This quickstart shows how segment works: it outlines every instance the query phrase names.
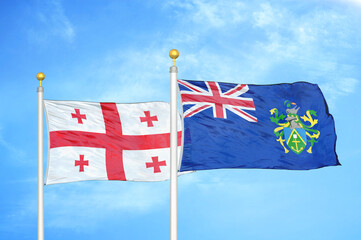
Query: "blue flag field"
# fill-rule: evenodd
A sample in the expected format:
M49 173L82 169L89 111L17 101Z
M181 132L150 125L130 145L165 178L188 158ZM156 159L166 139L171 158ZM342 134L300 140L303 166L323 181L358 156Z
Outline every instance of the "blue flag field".
M336 135L333 117L329 114L327 105L323 95L318 85L305 82L298 82L290 84L258 85L235 84L229 83L182 80L177 80L182 101L184 121L184 145L181 171L227 168L250 168L304 170L340 165L335 149Z

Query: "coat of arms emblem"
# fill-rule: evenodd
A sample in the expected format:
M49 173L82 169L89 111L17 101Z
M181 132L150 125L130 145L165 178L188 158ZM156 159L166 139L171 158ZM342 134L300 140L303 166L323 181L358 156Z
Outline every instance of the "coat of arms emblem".
M307 148L309 149L305 150L310 154L312 153L312 148L315 143L317 143L316 139L318 139L320 135L320 131L311 128L318 124L318 120L312 117L317 117L316 111L312 110L307 110L305 115L301 116L298 115L298 111L301 107L297 107L297 104L286 100L284 104L287 108L286 110L287 116L280 114L277 108L274 108L270 110L271 115L270 120L279 126L274 129L277 140L281 144L284 149L285 153L289 153L289 149L293 151L294 153L299 154ZM305 123L308 121L309 125ZM302 118L303 122L300 120Z

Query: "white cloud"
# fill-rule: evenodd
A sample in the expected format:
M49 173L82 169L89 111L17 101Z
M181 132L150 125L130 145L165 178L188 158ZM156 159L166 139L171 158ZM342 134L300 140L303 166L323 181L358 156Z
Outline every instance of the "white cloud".
M187 18L186 16L185 20L190 19L195 23L206 26L206 28L213 27L218 28L226 26L229 24L238 24L244 21L244 5L242 2L232 1L218 1L196 0L188 0L186 1L168 1L165 5L166 8L179 8L186 12ZM183 12L179 13L179 17L184 17Z
M351 4L352 6L361 7L361 0L329 0L332 1L348 4Z
M36 28L32 28L28 30L28 32L30 39L36 42L40 42L42 43L47 41L51 36L55 36L59 37L68 42L72 42L75 37L75 30L72 24L66 15L62 5L59 0L53 0L42 3L39 7L39 9L36 13L35 17L36 16L39 23Z
M343 77L339 78L330 79L326 82L325 82L319 85L326 98L329 106L331 107L329 108L335 108L336 106L337 99L340 97L346 96L350 94L354 93L359 83L359 80L352 78L346 77Z
M328 77L323 68L330 63L330 54L333 63L338 65L337 55L329 52L328 48L340 47L350 49L355 47L358 43L351 41L359 35L354 27L353 16L346 16L340 11L332 9L323 9L313 8L300 15L287 8L267 2L256 5L249 3L222 3L210 1L195 1L178 2L174 1L166 5L176 11L178 7L182 10L177 18L179 22L174 29L184 25L188 27L179 34L173 34L177 37L170 38L171 42L186 46L185 50L192 53L181 59L183 63L181 74L192 75L190 79L198 78L225 81L242 81L251 83L275 81L271 79L265 79L274 68L283 64L298 64L303 75L307 75L306 81L313 81L321 75L316 69L321 69L322 77ZM254 32L231 32L237 30L241 31L252 25ZM248 42L248 34L256 34L251 38L253 42ZM234 41L229 45L227 35ZM231 9L237 12L236 14L231 14ZM212 41L212 45L206 44L207 41ZM188 24L190 18L194 25ZM238 18L237 13L243 17ZM227 46L233 46L232 50Z
M157 101L166 101L168 96L160 93L164 93L164 89L169 85L169 68L163 66L171 66L171 60L168 55L168 49L156 46L156 47L145 50L135 50L135 49L116 51L105 56L106 61L100 61L94 77L103 80L98 83L103 84L102 88L106 90L98 97L103 101L132 102Z
M16 159L18 161L26 161L22 159L24 159L26 155L24 151L23 150L12 145L7 141L3 138L2 133L2 129L0 126L0 147L4 149L5 151L3 152L7 152L9 157L10 156L12 159Z
M121 216L128 213L133 217L146 214L153 211L159 211L165 206L168 210L169 198L169 182L146 183L136 182L92 182L84 182L46 186L44 190L45 194L44 198L45 208L45 224L46 228L72 228L78 231L88 231L92 229L96 229L99 223L110 218L125 219ZM9 231L15 230L18 226L27 222L29 217L36 215L36 200L32 197L26 197L21 199L16 203L19 207L13 212L4 217L6 221L13 223L14 229L6 229Z
M111 219L117 219L114 221L124 221L125 214L130 218L134 218L154 212L167 211L169 208L170 195L169 188L169 181L159 182L133 182L111 181L87 181L83 182L78 182L52 185L44 187L45 219L45 228L56 228L75 229L80 232L88 232L97 229L101 222ZM36 197L32 196L25 196L17 199L16 204L18 206L15 211L9 213L2 218L14 227L6 230L8 231L17 231L17 229L30 221L29 216L34 217L37 213L37 204ZM178 178L183 182L179 185L179 189L187 189L189 185L193 185L197 178L192 174L188 174ZM36 184L37 179L33 178L19 181L22 183L27 182ZM19 183L14 181L11 183Z
M349 64L342 56L351 50L349 58L352 59L351 55L360 50L361 36L360 32L356 30L357 22L357 18L351 15L345 15L342 11L334 8L326 9L313 8L308 12L299 16L284 7L275 6L268 4L260 4L260 10L255 11L253 15L255 19L255 25L263 30L268 40L257 42L255 49L260 49L260 51L253 51L253 55L258 59L263 59L267 67L264 71L270 71L280 65L291 66L296 70L289 73L292 82L292 74L299 80L313 82L319 84L325 95L330 107L335 108L339 97L345 96L353 93L358 84L358 75L357 66L353 64ZM287 69L280 69L277 71L287 71Z
M345 93L346 94L355 92L356 87L359 81L353 78L344 78L339 82L341 82L340 87L341 92Z
M275 26L279 25L282 21L283 16L281 11L278 10L280 9L273 9L269 3L262 3L260 6L261 10L253 12L254 23L252 24L257 27L264 27L270 25Z
M156 213L163 212L169 209L169 181L159 182L132 182L110 181L88 181L75 183L57 184L44 187L45 219L45 228L59 228L74 229L80 232L87 232L98 229L101 222L105 222L111 219L117 219L114 221L125 221L124 214L130 218L134 218L154 212ZM1 217L4 221L9 223L5 230L9 232L16 232L20 228L29 225L36 218L37 212L37 198L32 194L23 194L16 199L13 204L17 206L13 211L8 212ZM36 178L17 181L12 181L11 184L21 184L26 183L36 184ZM2 228L0 225L0 232Z
M85 92L92 92L97 93L99 88L104 89L101 95L93 95L91 100L126 102L153 101L155 100L168 101L169 95L168 91L169 83L168 67L171 63L167 52L173 47L180 49L180 56L177 62L180 78L252 83L269 83L299 80L315 82L321 84L326 79L343 77L343 73L338 70L344 69L338 58L338 54L333 52L333 48L360 49L357 43L359 35L354 28L353 16L349 17L333 9L323 10L315 8L300 15L282 6L278 6L267 2L257 5L228 1L217 2L201 0L189 0L187 1L172 1L164 4L164 12L171 10L170 15L178 14L174 19L174 27L160 40L154 41L150 40L143 49L120 49L107 54L102 58L97 59L95 63L86 65L88 76L82 76L88 83L79 81L79 86L74 88L74 82L70 82L73 89L83 88ZM275 79L271 74L278 66L293 64L296 71L291 74L288 79ZM234 32L253 26L251 42L247 37L248 32ZM353 71L355 67L350 65L349 73ZM212 44L207 43L212 40Z

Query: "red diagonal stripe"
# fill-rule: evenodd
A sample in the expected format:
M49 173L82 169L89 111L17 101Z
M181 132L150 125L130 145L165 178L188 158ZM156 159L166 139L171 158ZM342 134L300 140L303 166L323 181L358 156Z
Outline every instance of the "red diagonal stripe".
M210 107L210 105L204 105L202 106L198 108L197 108L186 115L185 116L185 117L189 117L205 109L206 108Z
M246 85L244 84L240 85L237 86L237 87L230 91L224 94L228 96L233 94L238 91L242 90Z
M200 94L201 91L193 87L192 86L191 84L181 81L178 80L178 84L179 83L189 88L190 89L191 89L196 92L199 92Z
M235 110L249 118L256 122L257 122L257 118L256 118L245 112L236 108L232 108Z

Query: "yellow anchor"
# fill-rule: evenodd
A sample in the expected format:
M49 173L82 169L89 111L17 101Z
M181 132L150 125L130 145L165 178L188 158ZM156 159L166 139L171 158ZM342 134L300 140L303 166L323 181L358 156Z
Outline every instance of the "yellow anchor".
M298 145L299 142L300 144L300 141L297 141L297 134L293 134L293 141L290 141L294 143L295 143L296 147L296 149L292 146L291 145L292 150L293 150L298 153L302 151L303 151L304 148L302 146L299 150Z

